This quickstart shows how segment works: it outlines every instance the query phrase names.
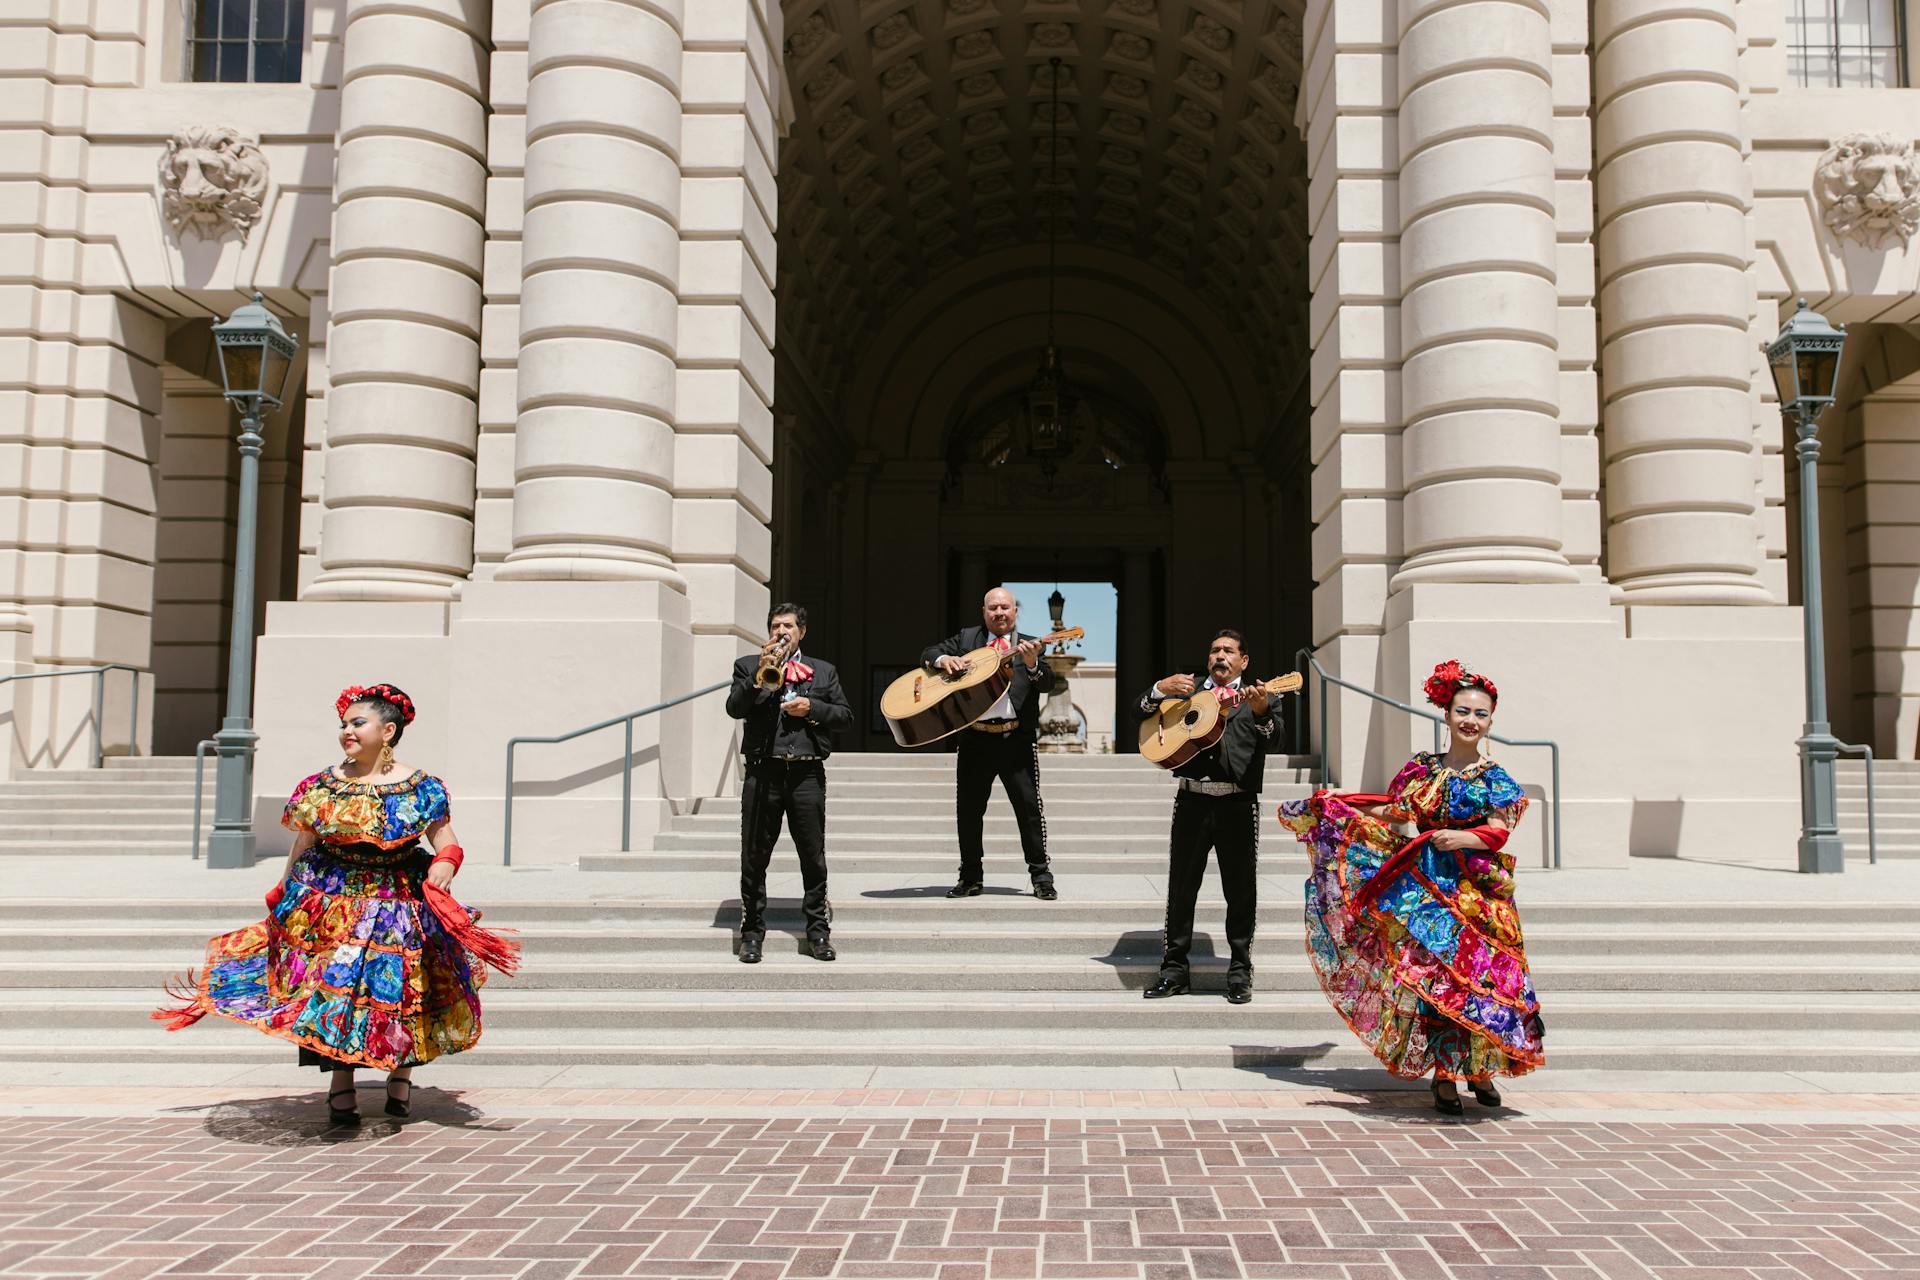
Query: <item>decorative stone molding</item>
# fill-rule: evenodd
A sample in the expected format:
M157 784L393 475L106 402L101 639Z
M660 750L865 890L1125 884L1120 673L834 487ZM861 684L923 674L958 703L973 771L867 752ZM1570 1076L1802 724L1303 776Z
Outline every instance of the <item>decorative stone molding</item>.
M190 232L204 239L216 240L235 229L244 244L261 211L268 182L268 163L257 142L226 126L192 126L169 138L158 166L164 213L168 222L182 239Z
M1839 137L1821 157L1816 170L1814 189L1825 224L1838 240L1855 242L1875 250L1907 246L1920 224L1920 166L1909 140L1892 134L1859 132Z

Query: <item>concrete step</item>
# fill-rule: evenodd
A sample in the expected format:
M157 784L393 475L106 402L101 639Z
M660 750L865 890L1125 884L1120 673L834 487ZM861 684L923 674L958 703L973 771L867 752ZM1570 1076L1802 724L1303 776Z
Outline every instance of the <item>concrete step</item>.
M840 961L820 964L802 955L800 939L770 940L766 962L744 966L730 956L731 939L713 938L701 959L626 961L541 959L536 951L518 977L493 979L491 989L598 991L881 991L960 992L1141 990L1158 972L1158 955L1146 951L1100 959L1053 956L925 957L875 959L861 952L857 937L835 935ZM1816 993L1849 992L1920 993L1920 963L1805 965L1788 956L1779 962L1757 957L1721 965L1666 959L1642 963L1594 959L1556 961L1542 978L1543 990L1622 993L1788 993L1801 1001ZM0 959L0 990L27 988L157 987L164 978L198 963L197 950L146 961L121 957L54 962L42 957ZM1263 991L1311 991L1318 983L1304 958L1259 965L1256 978ZM1224 988L1225 960L1219 956L1194 956L1195 987L1216 991ZM1276 943L1291 952L1297 943L1291 938Z
M180 856L185 859L191 855L191 832L183 829L177 838L160 839L73 840L63 839L15 839L9 835L0 839L0 858L18 856L61 858L70 857L95 857L128 855Z
M192 823L190 814L178 820L158 821L142 815L121 815L88 813L51 819L37 818L30 822L11 821L4 823L5 839L0 845L50 841L73 842L107 842L127 840L162 841L191 838ZM213 816L209 813L203 817L203 826L211 829Z
M887 1066L1044 1066L1055 1069L1127 1066L1229 1067L1244 1069L1377 1070L1378 1063L1330 1016L1318 1029L1294 1032L1246 1027L1202 1031L1174 1029L1158 1036L1132 1028L1119 1031L1052 1029L1037 1035L1020 1032L935 1039L914 1028L902 1033L837 1032L823 1041L756 1043L702 1029L684 1032L640 1030L589 1037L489 1028L481 1047L490 1066L636 1065L646 1066L756 1063L768 1070L772 1084L780 1069L804 1065ZM1920 1048L1878 1042L1872 1033L1699 1033L1567 1030L1549 1033L1549 1061L1561 1070L1751 1071L1758 1053L1773 1072L1831 1070L1837 1052L1855 1073L1899 1073L1920 1070ZM70 1033L59 1042L0 1034L0 1061L24 1062L111 1058L115 1062L167 1063L284 1064L292 1062L292 1046L242 1026L209 1019L184 1034L168 1035L153 1029Z
M1528 930L1528 954L1537 969L1576 959L1602 959L1625 965L1658 965L1706 956L1729 962L1740 957L1764 966L1774 957L1814 956L1837 962L1851 957L1920 962L1920 936L1912 933L1819 932L1800 930L1676 933L1549 925ZM1160 909L1135 919L1131 928L1044 920L997 928L956 917L946 925L887 929L838 913L835 923L836 946L864 957L932 961L939 957L1020 956L1045 964L1061 958L1157 958L1161 953ZM210 935L193 926L148 926L136 933L120 928L0 928L0 960L50 962L118 957L149 963L156 971L197 955ZM730 919L718 924L630 929L519 927L519 935L531 958L583 962L594 957L671 960L731 948L736 924ZM1224 949L1225 939L1211 921L1200 922L1195 948L1203 953ZM1299 911L1296 906L1285 913L1292 925Z
M828 820L834 827L856 819L877 820L921 819L942 824L950 831L953 825L953 786L949 783L924 789L928 794L913 798L877 793L877 788L843 789L835 783L829 790ZM1174 792L1142 794L1119 790L1084 795L1072 792L1062 796L1050 790L1042 793L1047 817L1079 822L1103 818L1169 821ZM737 824L742 810L739 796L707 798L673 818L674 830L693 829L715 822ZM989 801L987 820L1001 819L1011 822L1011 811L1004 798L997 795ZM1262 798L1276 804L1288 794L1277 790L1275 796Z
M830 766L909 770L927 767L929 762L939 762L948 768L952 767L954 752L938 748L914 751L838 752L831 757ZM1145 769L1159 773L1158 769L1135 753L1119 754L1052 753L1041 752L1039 758L1042 771L1099 773ZM1268 770L1316 768L1319 761L1313 756L1284 756L1276 754L1268 756Z
M88 773L69 783L50 782L36 778L0 783L0 795L21 798L45 798L63 800L87 800L144 797L184 798L190 803L193 789L191 777L184 781L139 779L123 782L95 773ZM207 780L206 793L211 796L213 788L211 772Z
M149 815L158 820L176 817L190 821L193 810L190 794L184 797L168 795L121 797L91 797L81 800L64 796L40 796L20 797L0 789L0 824L16 821L27 821L39 817L50 819L72 816ZM204 807L210 810L212 797L208 795Z
M1326 1028L1332 1015L1320 992L1258 990L1254 1004L1235 1007L1209 995L1150 1002L1111 991L1082 993L1002 992L987 998L907 992L813 992L804 1001L746 992L662 993L532 992L489 988L485 998L487 1027L518 1032L545 1032L725 1029L752 1041L770 1038L770 1033L872 1030L939 1032L1075 1029L1148 1030L1212 1029L1313 1030ZM1550 1037L1565 1031L1741 1031L1765 1017L1769 1029L1785 1032L1920 1032L1920 1006L1880 995L1828 994L1817 1002L1732 994L1703 999L1558 992L1550 995ZM0 1031L30 1042L36 1030L45 1041L66 1030L153 1029L148 1014L158 1001L152 989L82 991L44 989L7 992L0 1004Z
M945 842L869 837L840 838L830 827L828 835L829 865L834 875L909 875L946 874L957 869L958 852L950 836ZM1135 875L1164 877L1167 865L1166 837L1162 834L1127 841L1124 849L1111 840L1083 840L1049 835L1048 849L1055 875ZM581 853L578 865L581 871L701 873L733 871L737 876L739 861L737 832L730 841L718 835L678 837L697 847L635 852ZM1026 877L1017 839L990 837L983 842L988 886L1024 884ZM1308 865L1303 856L1267 854L1261 858L1262 873L1305 876ZM776 861L797 856L791 841L783 834L772 855ZM873 851L871 841L884 844L883 851Z
M1824 933L1857 927L1870 932L1901 933L1910 929L1915 909L1907 903L1825 902L1634 903L1556 902L1522 902L1522 920L1533 934L1545 927L1584 926L1586 932L1692 932L1710 923L1717 933L1754 928L1776 936L1806 929ZM944 899L945 883L868 894L835 894L841 928L1085 928L1103 924L1127 929L1162 916L1165 901L1159 897L1088 899L1070 895L1046 904L1013 889L958 901ZM739 914L733 876L725 877L711 899L516 900L498 907L483 896L475 899L495 922L521 927L621 929L636 933L649 928L735 927ZM0 900L0 926L14 929L76 925L84 929L105 929L111 924L142 932L155 922L214 933L260 918L263 908L259 896L171 901L61 898ZM1270 894L1263 899L1263 928L1298 927L1298 891L1290 890L1283 902ZM776 929L798 927L803 919L796 900L774 899L767 920ZM1221 908L1216 881L1207 881L1199 908L1203 915Z

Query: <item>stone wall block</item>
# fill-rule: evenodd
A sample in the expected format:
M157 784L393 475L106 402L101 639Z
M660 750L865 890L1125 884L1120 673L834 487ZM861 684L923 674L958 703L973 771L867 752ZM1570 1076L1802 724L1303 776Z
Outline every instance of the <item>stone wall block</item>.
M454 516L463 516L470 510L475 484L475 465L471 455L440 451L425 452L423 457L409 458L406 485L396 485L386 476L392 469L391 447L378 444L334 449L328 464L331 476L340 483L353 486L356 492L409 501L422 506L434 507Z
M354 564L378 564L396 559L393 538L405 538L405 567L392 571L393 577L362 585L364 599L423 598L438 578L456 580L465 576L471 565L472 527L470 515L453 515L406 506L385 510L334 504L326 508L322 517L321 541L326 554ZM413 501L411 488L389 485L373 497L396 503ZM364 474L392 476L397 459L390 459L385 467L368 468ZM411 587L415 595L400 596Z
M362 257L387 258L406 256L464 271L482 258L483 229L470 213L438 203L409 196L365 196L337 210L333 230L333 260L336 265Z
M658 538L659 530L671 530L673 498L665 489L611 476L568 475L551 476L523 475L516 477L514 512L516 552L538 546L546 558L555 555L556 548L571 549L576 556L624 555L640 562L637 552L652 552L652 562L663 563L670 557L671 543ZM550 545L532 540L527 530L562 526L568 538Z
M1642 266L1709 262L1730 266L1744 272L1747 264L1747 229L1745 212L1734 202L1679 201L1616 212L1598 228L1597 248L1605 280L1624 272ZM1602 318L1605 325L1612 326L1611 316Z
M1750 439L1750 428L1732 413L1736 405L1745 408L1747 391L1724 386L1692 385L1640 387L1636 384L1629 395L1609 395L1604 417L1607 454L1610 459L1648 449L1710 446L1738 449Z
M1432 211L1401 233L1397 273L1403 289L1410 289L1428 278L1479 267L1510 272L1539 270L1540 264L1557 262L1555 223L1551 215L1532 205L1496 202L1467 204Z
M579 132L623 137L651 145L677 157L681 140L681 106L673 87L628 68L592 65L565 65L537 71L529 85L527 108L527 143L553 134Z
M1740 138L1711 132L1737 123L1738 89L1732 84L1706 80L1660 81L1621 92L1607 100L1594 121L1593 141L1598 161L1613 160L1624 147L1703 137L1737 147Z
M671 355L627 341L596 337L570 336L524 343L519 363L518 386L522 432L531 429L526 417L531 408L572 404L622 409L671 421L673 417L674 364ZM558 415L543 415L542 424L555 420Z
M1524 408L1549 417L1555 412L1554 393L1557 382L1557 357L1551 346L1540 342L1495 338L1481 338L1431 347L1407 359L1402 368L1402 401L1410 425L1433 414L1450 412L1472 406ZM1417 471L1409 465L1410 478Z
M1750 453L1723 449L1682 450L1669 448L1615 459L1606 469L1606 485L1619 487L1610 506L1616 519L1665 510L1681 510L1697 505L1700 493L1734 493L1742 483L1752 486L1754 465ZM1752 511L1753 502L1730 507L1738 514Z
M1558 554L1560 549L1561 498L1556 471L1549 471L1553 484L1523 477L1466 477L1436 481L1409 490L1404 499L1405 554L1443 557L1456 546L1465 560L1479 559L1479 548L1492 536L1515 548L1533 546L1541 553ZM1531 571L1518 568L1520 575Z
M1750 179L1739 150L1722 142L1702 138L1652 144L1627 151L1601 169L1595 191L1601 209L1624 210L1654 203L1685 199L1705 203L1723 203L1742 211L1750 207Z
M1748 338L1745 332L1726 325L1684 322L1634 330L1611 339L1603 349L1603 381L1610 397L1627 394L1643 383L1724 387L1744 394L1750 380L1747 368Z
M611 62L664 84L678 99L681 71L681 5L663 0L537 0L531 11L528 42L530 81L546 71L571 62Z
M571 405L559 409L529 409L526 420L539 429L515 436L511 443L514 473L530 477L565 475L570 461L585 452L595 452L606 475L665 488L671 485L675 476L676 440L672 427L657 416L613 408Z
M1688 82L1720 85L1737 91L1739 84L1737 53L1730 39L1731 31L1719 21L1682 16L1638 27L1604 39L1594 62L1596 96L1603 111L1623 92L1666 80L1668 67L1685 66ZM1712 117L1704 117L1692 123L1718 128ZM1683 122L1668 120L1664 124L1670 128Z
M1483 454L1497 449L1515 474L1557 478L1562 474L1563 436L1549 436L1539 430L1535 415L1526 411L1482 410L1433 416L1414 437L1402 442L1402 465L1430 482L1474 477L1483 467Z
M1489 269L1468 274L1439 277L1422 282L1408 292L1400 310L1402 351L1409 357L1437 343L1466 341L1486 335L1511 334L1523 341L1538 342L1541 335L1557 334L1559 305L1554 281L1546 275Z
M395 121L418 122L416 129L429 139L482 156L486 148L486 108L466 90L416 74L372 74L356 80L356 91L343 102L338 139L343 143L354 138L391 132Z
M1552 86L1545 77L1532 69L1495 67L1431 80L1410 92L1397 117L1400 152L1407 154L1441 141L1498 130L1525 138L1545 120L1552 124ZM1551 146L1553 141L1550 134L1532 139Z
M567 335L599 337L642 345L671 356L676 342L677 304L673 293L657 281L642 276L618 274L604 269L567 268L542 271L525 277L521 299L523 319L519 329L522 346Z
M523 278L551 269L578 267L644 274L671 288L676 283L679 241L677 230L657 213L614 202L578 200L542 204L528 209L521 245Z
M328 435L329 451L366 442L391 443L417 440L423 446L472 455L477 435L476 408L472 396L460 389L376 381L343 383L329 393L333 418Z
M424 138L387 135L363 135L343 143L338 152L335 176L336 207L365 196L417 196L420 191L432 191L436 201L447 203L477 219L483 215L486 191L486 168L478 156Z
M1405 161L1399 180L1400 207L1404 223L1410 224L1427 211L1472 199L1479 203L1518 203L1541 209L1551 219L1556 202L1550 152L1546 143L1547 131L1543 126L1540 139L1493 135L1462 137L1436 144Z
M1649 324L1700 321L1721 323L1746 301L1750 286L1746 273L1721 262L1694 262L1667 264L1657 268L1627 271L1610 280L1601 293L1598 305L1608 313L1616 328L1630 329Z
M362 257L336 265L333 276L336 293L350 309L335 308L334 324L380 317L411 319L430 324L438 321L475 337L479 336L482 299L479 281L469 274L433 262Z
M1723 581L1730 566L1746 566L1748 573L1757 575L1760 561L1759 543L1744 527L1752 523L1752 514L1673 510L1644 514L1625 521L1615 520L1608 533L1609 556L1623 556L1631 563L1644 566L1651 583L1637 590L1651 593L1649 603L1683 603Z
M394 365L404 358L411 379L463 393L470 401L478 386L478 339L455 331L399 319L375 318L335 322L328 342L333 391L357 381L390 382ZM330 411L330 423L334 431L352 433L358 425L341 418L338 403Z
M344 47L347 64L343 88L364 77L400 77L440 83L461 92L484 101L490 56L482 42L471 32L403 10L365 11L371 6L360 6L358 15L351 19Z

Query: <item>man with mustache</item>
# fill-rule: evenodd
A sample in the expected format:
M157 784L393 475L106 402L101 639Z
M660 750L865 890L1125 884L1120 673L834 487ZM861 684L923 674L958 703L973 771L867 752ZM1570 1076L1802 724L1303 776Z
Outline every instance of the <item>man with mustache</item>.
M1163 960L1157 980L1143 994L1150 1000L1185 994L1190 990L1189 958L1196 900L1210 850L1216 854L1227 904L1226 931L1230 952L1226 999L1242 1005L1252 1000L1251 946L1256 922L1258 803L1268 749L1278 741L1279 719L1270 694L1258 683L1242 680L1250 658L1240 632L1222 628L1210 642L1207 669L1198 675L1177 674L1163 678L1138 699L1135 710L1143 720L1157 713L1164 699L1189 697L1201 689L1213 689L1227 718L1221 740L1174 770L1178 788L1173 809Z
M969 627L922 652L922 665L929 671L965 671L965 653L990 646L1012 657L1012 676L1006 692L984 716L958 735L956 814L961 860L957 884L946 896L955 898L981 895L984 881L983 827L985 810L995 778L999 779L1013 808L1035 897L1050 901L1058 898L1045 846L1045 823L1039 789L1036 742L1041 697L1055 687L1056 675L1043 658L1040 640L1017 632L1018 601L1004 587L996 587L984 596L981 627Z

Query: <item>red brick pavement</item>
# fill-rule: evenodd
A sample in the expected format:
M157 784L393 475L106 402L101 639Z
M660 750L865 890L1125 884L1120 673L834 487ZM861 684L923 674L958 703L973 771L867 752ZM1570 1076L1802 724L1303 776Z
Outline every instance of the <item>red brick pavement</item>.
M1328 1277L1343 1280L1528 1280L1920 1279L1920 1124L1599 1123L1471 1114L1467 1124L1391 1107L1309 1121L1271 1117L822 1117L565 1119L494 1116L425 1089L415 1119L403 1125L371 1116L359 1130L327 1130L311 1097L221 1103L154 1116L0 1118L0 1275L8 1277L494 1277L842 1277L998 1280L1021 1277Z

